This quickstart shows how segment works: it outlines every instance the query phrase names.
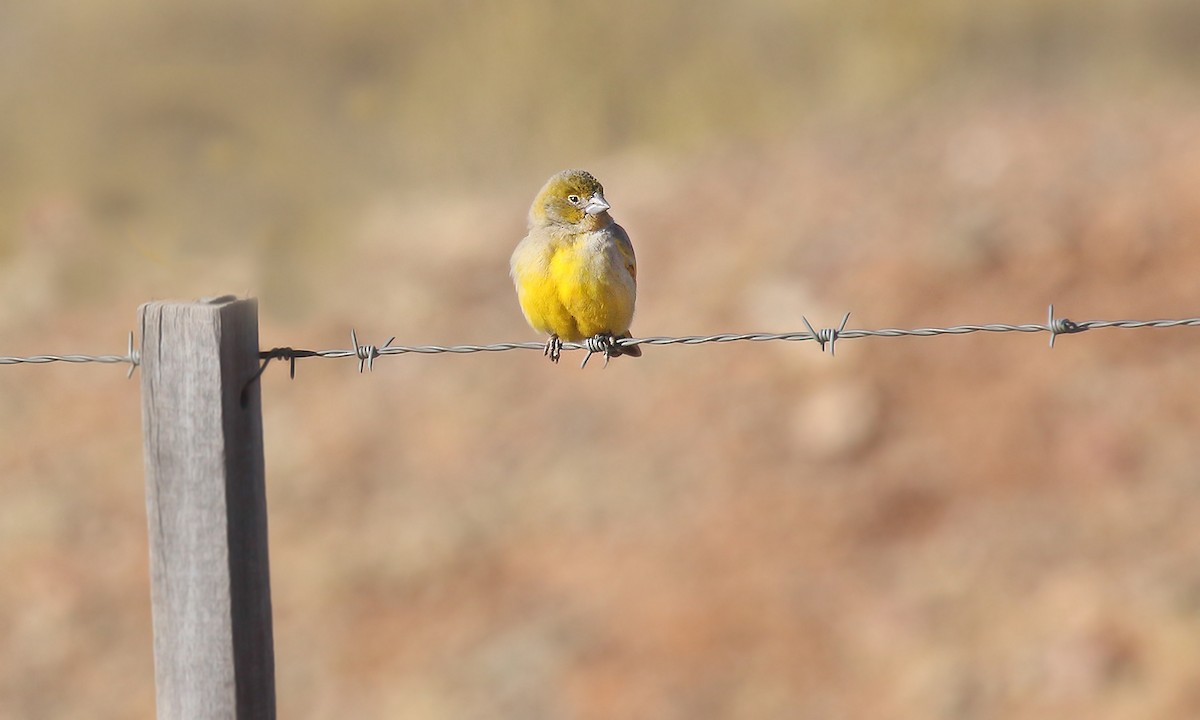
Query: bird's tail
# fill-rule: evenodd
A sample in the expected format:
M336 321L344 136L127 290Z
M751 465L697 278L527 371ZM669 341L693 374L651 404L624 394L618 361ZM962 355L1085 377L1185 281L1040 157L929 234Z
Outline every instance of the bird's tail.
M628 345L622 346L618 345L613 347L613 355L624 355L634 357L642 357L642 352L640 345ZM622 339L631 337L631 334L627 332L616 339Z

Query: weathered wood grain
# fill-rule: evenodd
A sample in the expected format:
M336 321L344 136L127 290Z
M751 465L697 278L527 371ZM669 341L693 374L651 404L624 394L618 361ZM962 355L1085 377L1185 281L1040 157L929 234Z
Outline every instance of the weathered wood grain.
M260 393L256 382L240 397L258 362L257 301L226 298L195 302L151 302L140 307L142 398L158 720L266 719L275 718L274 665Z

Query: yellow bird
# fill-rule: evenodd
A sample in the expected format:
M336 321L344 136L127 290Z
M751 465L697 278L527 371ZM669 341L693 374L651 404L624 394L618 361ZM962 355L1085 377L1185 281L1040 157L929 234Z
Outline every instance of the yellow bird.
M636 298L636 262L633 248L626 231L612 220L601 183L583 170L565 170L551 177L537 195L529 211L528 234L516 247L510 264L520 306L531 328L549 335L543 354L558 363L563 342L589 341L607 358L618 355L641 356L641 350L637 345L617 346L612 340L628 337Z

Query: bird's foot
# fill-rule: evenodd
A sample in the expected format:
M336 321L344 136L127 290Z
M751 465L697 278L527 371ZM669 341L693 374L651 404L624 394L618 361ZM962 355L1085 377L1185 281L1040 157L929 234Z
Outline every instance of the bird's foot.
M544 356L548 357L553 363L558 363L561 355L562 341L556 334L552 334L547 341L544 348Z
M598 353L602 353L605 359L604 364L606 368L610 358L618 354L618 350L614 343L614 335L607 333L601 333L582 341L588 353L584 358L580 367L583 369L592 355Z

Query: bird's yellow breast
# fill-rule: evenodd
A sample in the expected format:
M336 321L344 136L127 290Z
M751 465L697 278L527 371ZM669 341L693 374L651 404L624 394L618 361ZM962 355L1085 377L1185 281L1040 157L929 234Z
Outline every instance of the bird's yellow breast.
M527 238L513 255L512 268L521 308L531 326L543 333L557 335L565 341L578 341L601 333L626 334L632 321L634 301L632 279L623 265L615 267L601 246L582 237L555 240Z

